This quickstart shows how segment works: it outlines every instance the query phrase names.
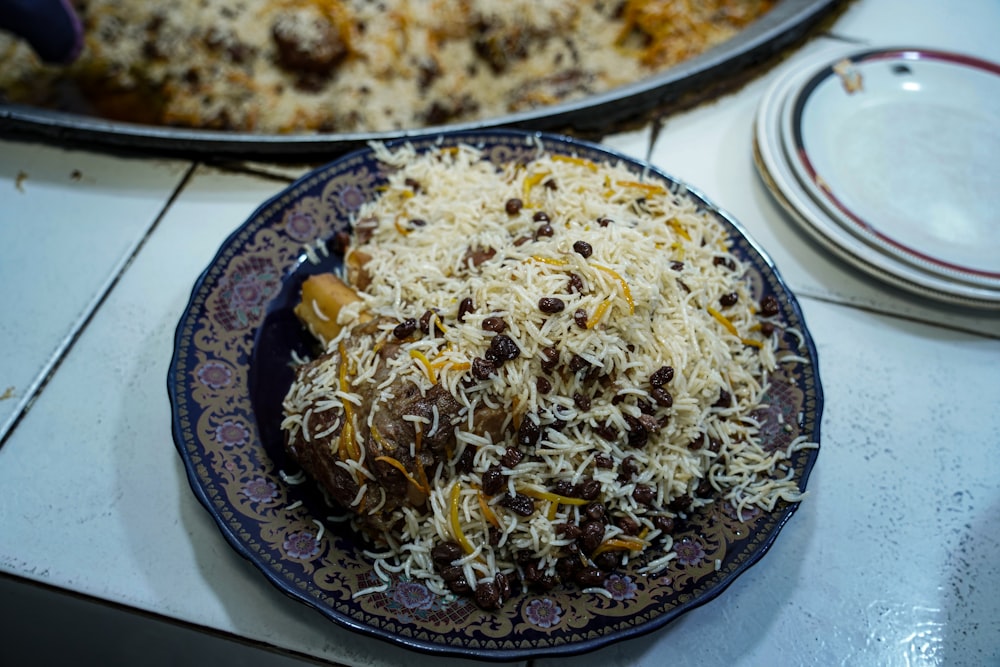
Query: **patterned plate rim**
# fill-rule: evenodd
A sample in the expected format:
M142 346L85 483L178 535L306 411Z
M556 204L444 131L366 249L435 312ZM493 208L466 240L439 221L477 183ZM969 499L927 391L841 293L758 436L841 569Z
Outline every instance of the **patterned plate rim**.
M616 615L620 622L599 628L591 637L578 628L550 634L537 632L513 644L469 639L458 627L448 638L414 630L403 621L380 626L370 614L347 612L325 598L323 592L276 561L234 517L233 499L215 485L202 437L209 437L196 418L205 416L192 409L194 391L205 391L204 386L193 389L192 380L200 369L191 351L199 317L211 311L210 297L219 286L218 277L245 246L251 233L274 226L274 214L344 166L371 155L371 149L361 149L308 173L263 204L225 240L192 289L191 298L178 322L167 380L168 395L171 405L173 438L194 495L207 510L232 548L256 566L269 582L285 594L313 608L342 627L404 647L427 653L487 660L508 661L535 657L577 654L656 630L683 614L718 597L736 579L764 556L799 505L790 503L763 515L766 530L751 529L735 555L724 551L724 565L707 577L708 581L670 607L667 603L647 605L640 615ZM728 228L741 256L760 274L761 287L780 297L783 321L797 330L797 348L809 363L799 365L804 378L794 384L802 390L809 405L800 412L798 427L812 441L819 444L823 402L816 347L808 331L799 305L771 260L736 220L697 191L652 165L596 144L549 133L508 130L484 130L469 132L444 133L435 137L387 142L390 147L409 141L419 149L460 142L483 147L509 146L521 151L540 144L549 152L588 156L622 163L636 172L663 181L675 191L684 191ZM262 307L235 324L245 327L235 339L244 352L236 352L237 363L223 369L230 374L227 381L250 409L239 416L246 424L229 423L229 432L217 425L215 433L236 432L233 449L245 448L240 455L254 461L267 457L249 399L248 362L267 309ZM804 491L818 454L818 448L804 451L794 462L800 486ZM290 261L277 278L279 286L296 266ZM225 381L224 372L215 379Z

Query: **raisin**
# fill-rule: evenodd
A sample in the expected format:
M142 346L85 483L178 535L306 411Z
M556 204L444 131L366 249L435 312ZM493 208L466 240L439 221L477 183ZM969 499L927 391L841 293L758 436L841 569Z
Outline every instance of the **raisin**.
M589 258L592 254L593 250L592 245L584 241L576 241L573 245L573 250L580 255L585 258Z
M489 348L485 354L486 358L491 361L496 365L501 365L505 362L515 359L520 355L520 350L514 341L510 337L503 334L498 334L492 338Z
M484 330L490 331L496 333L500 333L506 330L506 324L500 317L488 317L483 320L481 325Z
M605 578L604 572L596 567L584 567L575 572L574 579L576 583L583 587L598 587L603 586Z
M518 493L512 495L508 493L502 500L500 504L521 516L527 517L532 515L535 510L535 502L531 497Z
M571 523L565 523L556 525L556 533L567 539L576 539L582 535L582 531L579 526Z
M670 382L674 376L674 369L670 366L663 366L653 373L650 378L650 384L655 387L659 387Z
M581 356L575 353L570 360L569 367L572 372L576 372L586 368L590 367L590 362L585 359Z
M474 306L473 301L470 297L466 297L461 301L458 309L457 320L460 322L464 322L465 315L471 312L474 312Z
M405 339L412 335L417 330L417 321L413 318L407 318L393 329L393 335L400 340Z
M639 535L640 527L637 521L626 515L615 518L615 523L626 535Z
M538 301L538 306L541 311L548 314L554 314L562 311L565 307L565 302L560 299L552 297L543 297Z
M523 458L523 453L518 449L514 447L508 447L501 457L501 461L502 465L508 468L514 468Z
M777 315L780 310L780 306L777 298L773 295L767 295L760 301L760 314L766 317Z
M463 575L452 581L446 582L448 589L452 592L458 595L468 594L472 590L463 573Z
M536 380L536 388L537 392L543 395L546 395L551 392L552 388L551 382L547 378L539 376Z
M536 222L549 222L550 218L548 214L543 211L538 211L533 214L532 220Z
M578 327L582 329L587 329L588 321L588 316L586 310L582 308L578 308L574 313L574 320Z
M654 527L660 530L662 533L669 534L673 532L675 528L675 521L672 517L662 516L653 516L652 520Z
M599 496L601 489L601 484L596 480L590 479L578 484L574 490L574 496L585 500L594 500Z
M493 465L482 474L482 490L486 495L493 496L500 492L506 485L506 481L499 465Z
M639 467L635 457L629 456L622 460L620 467L620 477L624 482L633 478L639 471Z
M569 285L568 289L569 293L578 293L583 294L584 290L584 284L581 277L575 273L571 273L569 277Z
M639 419L626 414L624 418L628 426L628 433L627 438L629 446L636 448L642 448L648 443L648 431Z
M574 575L582 566L580 559L572 556L561 556L556 562L555 568L558 575L564 580L572 580Z
M616 440L618 436L617 428L605 421L597 424L593 429L595 433L607 441L612 442Z
M673 402L672 395L661 387L655 387L651 390L650 395L659 406L668 408L672 406Z
M681 261L671 261L670 268L674 271L681 272L684 268L684 263Z
M614 460L609 456L605 454L596 454L593 460L596 467L602 469L609 469L613 468Z
M724 389L720 389L719 397L712 407L723 408L730 407L732 404L732 396L729 392Z
M435 321L434 332L430 332L431 325L431 321L435 318L436 312L431 310L426 310L419 320L419 328L422 333L426 334L430 334L434 336L443 335L443 332Z
M542 359L541 366L544 371L549 372L555 368L559 361L560 355L558 349L554 347L546 347L541 350Z
M601 227L606 227L610 224L614 223L613 219L606 217L600 217L597 221Z
M594 551L603 542L605 528L602 522L592 520L583 524L582 529L582 534L579 539L581 547L585 552L590 553Z
M569 480L561 479L555 482L551 487L552 492L556 494L568 497L572 497L574 492L573 485Z
M549 223L545 223L538 228L535 233L535 239L547 237L551 237L554 235L554 231L553 227Z
M609 550L597 555L593 559L595 565L607 571L615 570L621 566L623 556L623 552L615 550Z
M467 446L463 451L455 467L458 472L472 472L475 452L472 446Z
M538 442L540 435L540 430L538 425L531 419L525 416L522 420L517 433L517 441L519 445L527 447L533 446Z
M656 492L653 486L639 484L635 486L632 496L637 502L643 505L648 505L654 502L656 497Z
M606 513L606 507L603 503L597 502L588 505L585 510L585 515L591 520L603 523Z
M734 292L730 292L720 296L719 301L720 305L724 307L730 307L734 305L738 302L738 293Z
M591 409L592 402L590 397L579 393L575 393L572 398L573 398L574 403L579 410L585 412Z
M686 493L675 498L668 503L669 509L676 512L685 511L690 508L693 499Z
M431 554L432 560L436 563L449 565L463 555L463 551L460 545L455 542L448 541L437 544L431 550Z
M499 590L495 583L491 581L479 583L476 588L475 595L476 602L483 608L489 610L498 608L500 605L500 597Z
M471 371L473 376L479 380L486 380L496 373L496 367L494 363L488 359L477 357L471 363Z
M521 199L517 198L511 198L506 201L505 205L505 209L506 213L510 216L514 216L518 215L523 207L523 203Z

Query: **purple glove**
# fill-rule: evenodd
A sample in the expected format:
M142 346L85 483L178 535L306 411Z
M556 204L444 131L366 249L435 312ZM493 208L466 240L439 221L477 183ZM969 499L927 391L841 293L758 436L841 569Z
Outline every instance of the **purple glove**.
M6 30L26 40L39 57L46 62L54 64L68 64L77 58L83 46L83 32L79 18L67 0L0 0L0 30Z

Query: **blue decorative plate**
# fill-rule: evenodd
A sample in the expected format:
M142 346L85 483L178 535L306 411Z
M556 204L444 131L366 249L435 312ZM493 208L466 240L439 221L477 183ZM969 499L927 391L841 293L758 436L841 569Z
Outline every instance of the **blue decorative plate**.
M168 376L174 438L194 491L235 550L253 563L273 585L347 628L420 651L493 660L509 660L578 653L653 630L715 597L763 556L798 505L785 503L771 512L745 510L742 516L722 500L699 510L675 537L676 558L660 575L645 577L627 569L604 582L610 598L566 587L539 594L528 592L509 600L500 611L484 611L468 599L436 596L418 582L396 579L386 591L353 598L351 594L379 583L354 534L326 519L332 513L312 483L290 484L287 475L298 470L284 452L279 424L281 401L293 378L289 363L293 351L305 355L311 342L291 312L305 275L338 267L341 257L321 249L339 231L346 230L351 213L377 194L386 173L367 148L342 158L303 177L257 210L224 244L197 283L176 331L175 348ZM782 447L801 434L818 443L823 402L815 349L798 305L771 262L734 221L695 191L649 165L588 143L554 135L508 131L480 131L414 140L418 149L467 143L482 148L485 158L496 163L533 158L540 140L550 153L574 155L596 161L619 161L646 178L660 179L672 190L682 189L730 230L734 253L752 267L747 278L757 299L773 294L780 304L779 345L810 361L783 363L770 379L767 411L782 415L760 421L776 426L764 433L766 447ZM803 490L819 450L806 448L791 458ZM305 246L320 247L320 264L307 261Z

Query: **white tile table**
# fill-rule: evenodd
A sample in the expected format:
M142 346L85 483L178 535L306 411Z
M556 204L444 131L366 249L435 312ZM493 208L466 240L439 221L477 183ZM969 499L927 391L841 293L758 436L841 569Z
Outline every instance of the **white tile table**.
M461 664L461 660L426 656L348 632L279 593L232 550L192 494L172 441L165 382L176 323L195 281L226 235L302 170L268 163L216 169L180 160L130 159L3 140L0 144L0 455L0 664L48 664L69 661L111 664L390 665ZM994 0L856 0L827 30L741 90L665 119L653 145L651 127L605 138L610 147L651 162L691 184L735 216L770 254L801 303L818 348L826 400L821 455L809 483L809 496L767 555L718 598L651 634L570 659L528 661L536 665L1000 665L1000 467L1000 315L933 304L862 275L811 242L774 201L756 174L750 153L753 113L772 80L812 53L857 45L951 48L999 61L1000 5Z

